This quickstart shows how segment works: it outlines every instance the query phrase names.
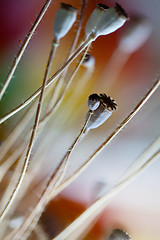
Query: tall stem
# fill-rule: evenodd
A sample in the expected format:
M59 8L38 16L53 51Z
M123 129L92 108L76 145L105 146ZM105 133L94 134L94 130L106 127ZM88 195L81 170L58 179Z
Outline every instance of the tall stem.
M80 236L100 213L101 213L111 199L125 187L139 175L145 169L152 163L156 160L160 158L160 151L159 151L153 155L150 159L137 170L135 171L130 175L115 186L108 192L101 197L96 201L85 211L73 222L63 231L56 237L51 240L54 240L73 239L78 239Z
M34 125L32 131L30 140L29 144L25 158L20 175L16 185L7 203L3 209L0 215L0 222L1 222L7 213L13 202L19 190L23 180L28 166L31 153L35 138L39 122L41 109L45 88L52 63L55 52L57 46L58 45L53 42L49 58L46 69L43 82L42 89L40 93L40 95L37 110Z
M59 69L47 82L45 87L47 87L53 82L54 82L57 77L66 69L79 54L94 40L92 37L90 37L83 43L82 43L72 56L62 65ZM0 124L4 122L15 114L17 113L33 101L40 93L42 89L42 87L41 87L36 91L23 103L14 109L6 115L0 119Z
M90 43L85 50L85 51L82 56L80 60L74 70L71 76L68 80L68 81L65 82L65 85L59 97L55 103L54 102L52 107L51 103L50 104L51 106L48 107L50 107L45 115L40 121L40 125L39 125L40 127L44 125L48 120L51 116L52 115L54 114L60 105L63 100L66 93L69 88L69 87L72 82L82 63L88 50L90 46Z
M57 82L54 88L49 101L48 102L46 109L46 113L48 112L51 107L49 106L52 106L57 105L57 103L61 97L59 97L58 101L57 99L63 84L65 82L67 73L68 71L68 66L63 72ZM82 3L80 16L78 21L78 25L76 30L76 34L75 35L68 54L67 59L71 56L75 49L77 44L80 33L82 27L82 23L84 16L86 1L87 0L83 0L83 3ZM61 95L61 96L65 94L65 89L63 89ZM58 105L56 108L60 105L58 103ZM71 77L72 79L74 78L72 77ZM72 81L71 79L70 83Z
M20 238L26 234L24 233L28 231L28 228L30 232L32 227L32 231L38 221L44 208L50 199L51 193L61 182L63 179L65 175L66 170L68 165L68 161L71 154L78 143L85 135L89 131L87 131L86 127L89 121L92 114L92 112L91 111L87 118L83 127L80 132L80 133L71 146L63 158L55 171L50 178L45 189L44 190L40 199L36 206L29 216L27 218L23 224L23 225L18 228L13 234L13 236L11 232L12 240L15 240L22 239ZM10 238L6 239L9 240Z
M158 88L160 85L160 78L159 76L157 80L155 83L143 98L136 106L133 110L119 125L111 134L100 146L89 158L76 172L63 183L57 188L57 192L56 195L64 189L79 176L82 174L82 173L102 151L118 134L132 119L140 110L143 106L149 99ZM55 195L54 191L50 197L54 197Z
M46 1L38 16L26 37L19 51L14 60L10 70L1 89L0 92L0 100L1 100L10 82L17 67L20 61L27 46L36 29L43 17L48 8L52 1L53 0L46 0Z

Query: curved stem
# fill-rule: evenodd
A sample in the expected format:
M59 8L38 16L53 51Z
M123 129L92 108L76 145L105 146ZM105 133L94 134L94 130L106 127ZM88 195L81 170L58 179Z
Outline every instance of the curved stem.
M17 67L20 61L27 46L36 29L43 17L48 8L52 1L53 0L46 0L46 1L38 16L26 37L19 51L14 60L10 70L5 81L1 90L0 91L0 100L1 100L10 82Z
M37 105L37 102L34 102L30 109L28 109L24 116L22 118L18 123L16 126L2 144L1 149L0 159L0 163L1 163L3 159L8 152L9 150L14 144L20 135L23 133L34 114L36 105Z
M57 108L61 102L58 105L57 104L62 96L63 94L64 96L66 91L63 88L63 93L61 93L61 97L57 100L59 94L62 87L63 83L65 83L66 77L68 70L68 66L63 72L57 82L54 88L49 101L48 102L46 109L46 114L47 116L51 114L47 112L52 112L48 110L52 108L53 107L49 107L52 106L57 105L56 109L58 109ZM78 21L78 25L76 30L76 34L75 35L68 54L67 59L71 56L76 47L80 33L82 27L82 23L84 16L86 1L87 0L83 0L81 8L81 11L80 16ZM78 68L81 66L77 66L77 70L78 72ZM75 77L71 77L72 79ZM73 80L69 80L70 82ZM75 75L75 73L72 74ZM67 86L63 87L66 88L66 87Z
M66 69L79 54L94 40L91 35L86 41L81 44L75 52L59 69L47 82L45 87L48 87L51 83L55 81L58 76ZM0 124L4 122L15 114L17 113L33 101L40 93L42 89L42 87L41 87L36 91L23 103L14 109L6 115L0 119Z
M81 65L88 50L90 46L90 44L89 44L86 49L84 53L74 70L71 76L67 82L66 82L64 87L59 97L55 103L54 102L53 106L50 106L50 108L43 118L40 121L40 127L44 125L48 120L51 116L51 114L53 115L56 111L60 105L63 100L66 93L73 80Z
M0 169L0 182L1 182L3 178L12 165L13 165L20 156L22 153L22 148L20 147L21 148L17 148L10 157L7 158L6 161L1 164ZM23 146L24 148L24 144L23 142ZM2 198L1 201L2 203Z
M30 228L31 224L32 226L32 231L38 221L44 208L50 199L51 193L61 182L63 179L65 175L68 164L68 162L69 158L75 147L82 138L87 132L87 131L86 127L89 121L92 114L92 112L90 112L86 121L78 136L75 140L74 142L68 150L55 171L50 178L45 189L44 190L40 199L38 203L34 209L31 213L27 218L23 224L23 225L18 228L20 229L15 230L15 233L11 233L12 239L12 240L16 240L21 239L22 236L25 235L25 231L26 233L28 228L30 231Z
M76 67L72 75L66 83L64 88L61 94L56 102L46 114L41 120L40 118L39 125L38 129L44 127L44 126L51 116L51 114L53 115L61 103L64 97L66 92L70 85L78 70L81 65L86 54L90 45L88 45L84 53ZM6 160L7 162L1 165L3 172L2 170L2 174L0 170L0 182L1 180L1 179L4 175L10 166L15 162L16 158L12 158L12 157ZM25 127L25 125L23 125L23 120L22 123L18 124L18 125L15 129L16 136L13 133L12 135L9 139L12 144L14 140L18 133L19 133L21 132L21 125ZM33 111L29 111L29 112L25 118L24 116L24 121L27 122L28 118L26 118L28 115L29 114L33 115ZM9 147L7 143L8 143L6 139L6 143L4 146L4 153L6 153L8 148L7 149L7 145ZM1 155L0 158L1 160ZM4 165L4 170L3 168ZM18 132L17 134L17 130ZM15 156L17 156L16 154ZM19 132L18 130L19 129Z
M140 110L143 106L149 99L158 88L160 85L160 76L155 83L147 93L144 97L137 105L134 109L120 124L112 133L100 146L89 158L76 172L63 183L59 186L58 185L56 195L55 195L54 191L50 197L56 196L59 193L75 180L92 162L102 151L118 134L132 119Z
M56 102L46 114L41 120L40 118L38 129L40 129L44 127L44 126L47 122L51 116L51 114L53 115L61 103L64 97L66 92L70 85L78 70L81 65L90 45L88 45L84 53L76 67L72 75L66 83L64 88L61 94ZM2 174L0 170L0 181L10 166L15 162L16 158L12 157L8 159L7 159L5 163L1 165L3 172L2 170ZM14 136L8 139L11 139L11 142L12 144L16 136L12 135ZM15 132L17 128L18 131L19 128L21 131L21 127L20 127L23 124L23 120L19 127L18 128L16 126ZM30 114L33 115L33 111L29 111ZM7 145L6 148L4 145L6 151L3 153L6 153L7 149ZM26 117L24 117L25 122L27 121ZM16 154L13 155L17 156L18 155ZM17 153L19 152L20 153L18 149L18 152L16 151ZM0 157L1 159L1 155ZM4 165L4 169L3 167ZM25 125L24 126L25 128ZM7 144L7 141L6 142Z
M156 160L160 158L160 151L159 151L153 155L150 159L137 170L130 175L122 181L119 183L111 190L105 194L96 201L85 211L71 224L63 231L56 237L51 240L54 240L73 239L78 239L78 238L92 222L103 210L111 199L125 187L132 181L143 171L152 163Z
M53 42L49 58L47 65L43 82L42 88L39 99L36 115L34 125L32 131L30 140L26 155L19 178L15 187L7 203L3 209L0 215L0 222L1 222L7 213L13 202L19 190L23 180L28 166L31 153L35 138L39 122L41 109L42 105L43 98L46 84L47 80L50 70L53 59L57 45L57 42L56 44Z
M47 186L46 190L45 190L47 198L49 198L48 201L52 198L54 197L64 189L78 177L91 163L94 159L104 148L106 146L110 143L113 139L129 122L138 112L149 99L157 89L160 85L160 78L158 78L154 85L152 87L147 93L144 97L137 105L134 109L124 120L116 129L107 139L107 140L102 143L100 147L96 150L86 162L86 163L81 166L76 172L63 183L56 188L54 193L52 190L52 187L49 183ZM8 240L13 239L13 235L16 236L16 234L21 233L21 231L25 232L31 223L34 219L36 215L35 215L31 221L28 224L27 228L23 230L24 229L20 229L26 226L25 225L21 226L21 228L14 231L14 234L12 231L11 236L11 238L7 238L4 240ZM38 205L42 201L43 197L42 197L39 202L36 207L38 207ZM38 211L35 213L38 214ZM41 208L42 207L38 208L41 209ZM16 240L16 238L14 239L15 240Z

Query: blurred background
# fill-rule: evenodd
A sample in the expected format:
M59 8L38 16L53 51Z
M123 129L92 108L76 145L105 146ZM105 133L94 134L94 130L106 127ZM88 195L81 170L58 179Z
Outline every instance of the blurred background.
M159 14L160 4L159 0L140 0L130 1L119 0L119 4L123 6L131 20L134 15L144 16L148 19L152 32L146 42L137 50L130 54L123 51L117 52L120 40L129 22L122 28L108 36L99 37L92 45L89 51L95 59L94 70L90 76L85 77L86 69L83 65L75 78L66 97L57 112L49 122L39 139L37 144L43 144L45 138L44 152L41 161L41 170L35 179L36 183L49 174L56 166L83 126L85 116L88 110L87 103L88 96L93 93L105 93L115 99L118 105L118 109L107 122L97 129L91 131L76 149L72 155L68 171L68 176L84 162L129 113L152 85L159 72L160 53L159 49L160 35L160 23ZM96 199L102 189L103 193L110 189L118 180L128 167L159 134L160 130L160 112L159 89L150 100L137 115L109 146L100 154L86 171L54 200L50 202L42 217L42 221L51 238L71 222ZM156 162L111 201L93 228L84 239L88 240L105 239L109 231L115 227L126 229L134 240L160 240L160 225L159 221L160 215L160 195L159 186L160 178L159 174L160 164ZM55 12L59 7L61 1L54 1L37 29L28 47L0 104L0 113L1 117L20 104L36 90L42 83L43 76L53 36L52 28ZM0 83L2 85L14 58L31 26L45 1L31 0L26 1L14 0L1 1L0 18L0 76ZM76 23L66 37L60 41L60 45L57 51L52 70L53 74L61 65L67 56L76 28ZM0 126L0 142L4 141L26 110L25 109ZM94 0L87 0L82 30L79 42L83 39L85 23L98 2ZM79 9L81 8L81 1L68 1L64 2L70 4ZM74 92L81 88L81 94L74 100ZM114 1L100 1L109 6L114 6Z

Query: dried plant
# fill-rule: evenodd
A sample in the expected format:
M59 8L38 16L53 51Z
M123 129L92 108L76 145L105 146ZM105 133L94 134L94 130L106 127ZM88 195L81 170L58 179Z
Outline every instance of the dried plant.
M13 130L7 134L0 147L0 175L1 187L0 222L1 228L0 235L0 239L6 240L31 239L63 239L83 239L113 197L133 180L145 169L160 157L160 136L150 145L146 149L122 175L118 182L107 192L94 201L86 210L62 231L55 236L50 236L44 229L43 225L40 220L41 216L45 211L46 205L59 194L89 167L92 162L104 149L134 117L149 100L150 98L160 86L160 76L155 82L145 95L117 127L113 126L114 130L100 145L83 164L77 166L75 170L68 175L69 167L73 160L71 155L76 153L77 146L87 135L90 130L96 132L98 127L110 119L114 116L114 112L117 108L117 103L109 96L104 93L102 88L100 94L96 93L89 94L92 90L92 86L88 84L94 72L95 61L93 56L89 52L93 42L102 35L107 35L122 27L129 18L127 13L117 2L113 7L109 7L99 2L85 24L85 11L90 3L85 0L82 0L80 10L67 3L61 3L53 19L53 37L51 41L51 47L44 73L43 81L38 89L21 104L0 118L0 122L1 126L5 126L4 122L14 116L28 105L20 120L18 120ZM117 48L108 62L104 72L101 77L102 81L108 75L108 89L114 84L121 70L131 54L141 47L151 33L151 26L145 18L139 17L133 17L119 43ZM85 106L79 103L79 98L83 103L83 98L87 99L85 95L89 95L88 100L88 111L81 130L71 146L64 153L61 141L59 147L64 154L63 158L59 153L60 160L54 157L53 167L48 162L49 168L51 167L49 178L43 171L44 162L47 157L48 146L54 144L52 135L56 138L56 132L59 133L63 124L61 119L68 121L69 117L74 119L77 112L73 110L79 108L79 109ZM5 94L13 78L16 69L36 29L52 2L47 0L46 1L32 27L22 44L15 58L7 76L0 90L0 99L5 101ZM66 53L66 60L63 56L57 71L57 52L61 47L61 39L65 37L69 31L74 35L70 49L65 49ZM132 239L125 231L118 229L112 229L112 233L107 235L108 239ZM47 130L47 126L53 124L51 123L57 120L59 129L53 127L53 132ZM38 196L35 197L31 190L32 184L36 184L36 180L38 182L35 191ZM121 62L116 60L122 56ZM42 173L42 177L38 178L39 173ZM106 238L106 233L103 233L103 237ZM143 30L143 36L139 33ZM76 18L78 22L76 27ZM117 66L113 67L116 62ZM66 106L67 111L64 110Z

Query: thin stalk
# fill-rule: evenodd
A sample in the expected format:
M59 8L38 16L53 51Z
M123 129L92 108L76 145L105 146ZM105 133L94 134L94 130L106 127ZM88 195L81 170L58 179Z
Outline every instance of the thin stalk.
M1 200L0 211L1 212L8 199L12 192L12 189L14 189L16 185L19 174L19 172L21 172L23 160L25 158L26 152L28 147L26 147L24 142L21 143L23 144L22 146L20 145L12 155L1 165L0 172L0 181L6 173L9 168L13 165L18 158L19 158L18 162L11 177L10 182L10 183L6 188ZM40 158L42 155L42 153L46 147L46 145L42 150L42 146L40 144L40 147L39 152L36 148L37 154L34 154L32 157L32 162L35 161L35 162L33 165L31 162L31 168L28 175L29 175L27 179L27 174L25 175L25 179L23 183L23 187L19 193L18 195L18 199L16 201L16 198L13 206L12 204L12 210L11 208L10 212L13 212L13 209L15 209L15 203L19 202L22 197L25 194L21 192L23 192L26 190L29 185L29 184L33 179L35 175L35 173L38 167L40 167ZM39 162L37 165L37 161ZM27 138L29 135L28 133ZM33 159L34 156L35 159ZM27 180L27 184L26 182Z
M83 18L84 20L85 9L87 0L82 0L82 3L80 15L77 28L76 31L76 33L73 41L72 46L70 50L70 53L68 57L72 54L75 49L76 46L79 38L82 26Z
M137 159L140 159L142 157L144 163L143 166L142 166L137 170L135 171L140 171L144 169L149 166L149 164L153 163L153 160L156 160L152 158L154 157L153 156L155 157L153 158L157 157L156 158L160 156L159 150L155 155L154 150L156 150L155 152L157 151L157 147L156 149L155 146L152 144L147 148L151 150L153 154L151 157L152 160L150 160L147 162L148 157L145 153L145 160L144 157L144 153L142 153L140 157ZM65 187L69 185L69 183L71 183L72 176L69 178L63 183L57 187L57 194L52 194L52 196L49 196L52 198L65 188ZM131 176L128 176L127 178L123 177L126 175L125 172L122 178L124 180ZM134 166L134 162L132 165ZM5 239L5 240L9 240L7 239L9 238ZM136 159L135 163L137 161ZM145 166L145 168L142 167ZM75 239L74 237L73 239ZM133 172L132 173L133 175Z
M34 231L36 234L38 240L48 240L48 238L47 234L44 230L42 226L38 224L35 229Z
M82 43L69 59L62 65L59 69L47 82L45 87L47 88L51 84L59 77L62 73L73 61L88 45L89 44L94 40L92 36L90 36L86 41ZM40 93L42 89L42 87L39 88L39 89L34 92L31 96L20 105L11 111L3 117L0 120L0 124L4 122L11 117L17 113L33 101Z
M51 191L52 189L52 185L50 189L49 186L51 185L48 185L46 189L47 193L46 197L50 199L55 196L72 182L84 171L95 158L104 148L106 146L111 142L114 138L129 122L138 112L149 99L157 89L160 85L160 78L158 78L154 85L151 88L143 98L137 105L134 109L122 122L113 132L107 139L107 140L102 143L100 147L96 150L86 162L87 163L83 164L81 168L79 169L70 177L63 183L59 186L58 186L56 191L55 192ZM40 201L41 201L43 197L42 197ZM26 231L25 229L24 231ZM16 240L16 238L14 239ZM40 205L40 202L39 203ZM38 204L37 205L38 207ZM40 208L41 210L41 207ZM23 226L24 228L24 225Z
M30 130L24 135L26 136L21 137L21 140L18 145L12 151L12 152L11 156L4 161L0 166L0 182L8 170L16 161L20 156L20 155L26 151L27 151L27 148L25 147L27 139L29 140L30 134L32 133L32 129L28 129ZM19 136L23 132L26 127L27 123L28 125L28 120L30 120L33 115L35 111L36 103L38 102L35 102L31 109L29 111L20 122L16 127L13 132L13 135L11 132L11 135L5 140L7 146L6 148L5 145L3 149L2 150L2 155L7 154L7 147L9 151L9 146L12 146L16 141L16 140ZM7 144L7 139L9 140L9 144ZM18 132L16 134L16 128Z
M68 150L67 152L61 161L60 164L56 170L54 174L55 175L60 175L59 179L58 180L55 184L54 186L56 187L57 186L61 183L65 175L69 161L69 159L73 151L76 146L82 139L83 138L85 137L88 132L87 128L86 127L88 123L89 122L92 115L92 111L89 111L89 114L87 120L86 119L85 123L78 136L75 140L74 142ZM51 182L52 180L52 176L50 180ZM54 188L51 190L54 191Z
M157 81L155 83L143 98L136 106L131 112L123 121L112 133L107 139L107 140L103 142L99 148L95 151L87 161L85 165L84 166L85 169L89 163L93 161L110 142L114 139L117 135L132 119L140 110L143 106L149 99L158 88L160 85L160 77L158 77Z
M19 51L14 60L10 70L0 91L0 100L1 100L10 82L17 67L21 59L26 48L28 44L31 39L32 36L43 17L52 1L53 0L46 0L46 1L43 7L37 17L34 23L26 37Z
M49 111L50 112L47 112L45 116L41 119L40 120L38 129L41 128L45 127L44 126L47 122L51 116L51 114L53 115L61 103L70 85L78 70L82 63L87 52L90 45L89 44L85 51L82 57L81 58L81 59L77 65L73 73L72 74L72 75L66 83L63 91L58 99L55 104ZM5 167L1 169L3 169L2 175L0 171L0 180L1 178L1 174L2 176L3 177L6 171L13 164L16 159L14 158L9 158L11 159L7 159L7 163L5 164L1 165ZM14 136L13 134L12 141L13 143ZM31 111L29 112L33 113L33 111ZM25 126L23 125L22 125L23 127Z
M84 212L71 224L62 232L56 237L51 240L77 239L93 221L104 209L112 198L118 193L132 181L142 172L148 167L155 161L160 158L160 151L156 153L144 164L141 167L115 186L113 189L108 192L101 197L96 201Z
M17 148L10 157L8 157L6 161L1 164L0 169L0 182L1 182L3 178L12 165L13 165L20 156L22 154L22 150L21 148Z
M74 90L71 97L70 98L67 102L67 105L65 105L67 110L65 113L65 122L63 122L63 124L67 123L69 118L70 118L70 121L74 121L77 116L79 116L79 113L83 107L83 103L85 100L85 98L79 98L83 95L86 95L83 93L85 93L89 82L93 73L93 68L91 69L87 69L83 70L85 71L82 76L80 76L79 82L74 86ZM71 115L74 109L79 110L75 112L74 113L74 117L73 114L71 119Z
M63 183L59 186L57 188L56 192L52 191L50 198L52 198L54 197L65 188L79 176L89 165L94 159L104 148L106 146L113 140L116 135L121 131L138 112L149 99L159 86L160 84L160 80L158 77L158 79L151 89L148 92L145 96L137 105L134 109L125 119L107 139L92 155L81 168L77 170L74 174Z
M51 116L51 114L53 115L56 111L60 105L64 98L64 97L72 82L82 63L85 57L86 53L87 53L90 46L90 44L89 44L86 49L77 65L71 76L65 84L65 85L59 97L53 106L50 106L50 108L43 118L40 121L40 128L42 123L42 126L48 121Z
M48 145L45 142L45 146L42 146L42 144L38 144L38 148L36 148L36 153L32 156L32 160L30 164L30 167L26 173L23 183L23 188L22 186L18 194L18 198L15 199L11 209L10 210L7 215L7 219L13 218L11 217L14 216L14 213L17 208L21 203L18 203L21 201L25 194L26 194L26 197L31 194L30 190L28 194L27 190L29 186L37 174L41 166L41 158L43 158L44 153ZM2 238L3 239L5 235L4 234L6 231L8 227L8 222L6 222L6 218L1 224L0 239ZM19 164L22 158L22 160L23 160L25 156L21 156L21 159L19 159ZM14 169L15 173L17 168L18 169L19 166L17 164L15 171ZM9 181L13 182L13 178ZM44 184L48 181L46 180L45 179ZM24 151L25 154L26 150L26 148ZM39 191L37 188L37 192ZM39 184L38 186L40 186ZM34 188L35 190L35 187Z
M104 148L117 134L121 131L138 112L142 107L149 99L157 89L160 85L160 79L159 77L153 86L148 92L145 96L137 105L134 109L125 119L116 129L102 145L95 151L89 159L74 175L70 177L67 183L66 185L65 183L65 187L75 179L88 165ZM48 193L52 190L52 185L50 190L47 186L46 190L48 190L46 197L47 196L50 194L50 198L52 194Z
M92 155L82 167L77 171L68 179L63 184L59 186L61 190L65 188L70 183L85 170L88 166L99 153L103 150L106 145L111 142L111 141L129 122L138 112L142 107L149 99L157 89L160 85L160 78L158 78L158 79L152 87L147 93L144 98L140 101L134 109L125 119L107 139ZM46 189L47 192L46 197L44 197L44 199L49 198L48 200L50 200L53 196L57 195L56 189L55 188L55 192L51 190L54 189L48 185ZM57 237L57 239L64 239L64 234L62 238ZM100 211L100 208L98 204L99 209ZM112 197L112 193L111 191L111 195ZM41 207L38 209L42 209ZM43 197L41 198L42 200L43 198ZM27 230L26 228L25 232ZM37 206L38 208L38 203ZM58 183L58 180L57 181ZM34 217L33 218L34 220ZM23 226L24 228L24 225Z
M149 158L150 157L160 148L160 136L158 136L152 143L149 147L147 147L143 153L144 154L142 154L138 157L135 162L131 164L125 172L122 177L123 177L123 179L127 177L137 169L145 162L147 157Z
M28 166L31 153L35 139L38 126L40 117L40 115L42 104L45 88L50 70L57 45L58 44L53 41L53 42L50 54L47 65L43 82L42 89L40 93L40 95L37 110L34 124L30 140L26 155L22 168L19 178L15 187L10 198L9 199L7 203L3 209L0 215L0 222L1 222L7 213L13 202L19 190L23 180Z
M15 128L3 143L1 150L0 161L2 161L6 154L8 154L9 149L12 147L18 138L26 128L29 122L33 116L35 112L35 108L37 104L37 100L28 111L25 115L16 126ZM23 139L21 135L21 140L19 144L12 150L12 155L3 162L0 165L0 181L1 181L7 171L15 162L23 151L24 143L31 133L32 129L31 127Z
M8 199L10 199L12 195L13 190L17 184L17 179L19 178L19 174L22 170L23 164L23 160L25 156L26 152L24 150L22 156L20 153L20 159L19 159L13 172L9 181L10 181L6 188L4 193L3 194L1 201L0 210L0 212L3 212L3 209L5 209L5 207L8 203ZM26 148L25 149L26 151Z
M122 122L111 134L100 146L89 158L76 172L63 183L57 188L57 190L56 195L55 195L54 191L51 195L50 198L52 198L55 196L68 186L71 183L87 168L98 155L118 134L132 119L139 111L143 106L149 99L158 88L160 85L160 78L158 78L154 85L151 88L143 98L137 105L134 109Z
M51 192L60 184L64 177L66 172L69 160L69 158L74 149L80 140L86 135L88 131L87 131L86 127L89 121L92 114L92 112L90 112L86 121L78 136L75 140L74 142L68 150L67 152L61 161L56 170L52 175L47 184L46 188L45 188L39 201L31 213L27 218L23 224L13 233L11 233L11 236L12 240L16 240L21 239L21 237L25 235L28 237L27 230L29 230L29 233L33 230L37 223L42 213L44 208L50 199ZM11 238L6 238L9 239Z
M134 109L124 120L116 129L107 139L107 140L103 142L99 148L95 151L82 167L78 170L69 178L57 188L57 190L56 195L53 191L50 197L51 198L53 198L55 196L65 188L79 176L91 163L102 150L114 139L117 135L129 122L138 112L149 99L157 89L160 85L160 79L159 77L153 86L148 92L145 96L137 105Z
M34 111L37 104L36 101L31 108L31 109L28 110L27 113L25 113L24 117L20 120L16 126L12 131L11 133L7 138L2 144L0 157L0 161L2 161L2 160L8 152L9 150L14 144L20 135L22 134L29 122L32 118L34 114L35 111Z
M9 179L10 183L11 184L7 185L4 193L1 199L0 212L8 201L9 197L10 197L12 192L16 185L18 177L19 177L19 172L21 172L22 168L23 161L27 149L23 140L22 142L9 158L2 164L0 170L1 168L0 175L0 179L1 181L4 175L5 175L7 171L16 161L18 159L16 166L12 172L11 178ZM11 210L7 213L7 217L1 224L0 239L4 237L8 227L8 222L12 215L17 205L15 204L20 201L21 197L22 193L21 195L22 189L23 189L24 192L26 188L26 173L25 177L25 181L23 183L23 187L19 193L18 194L18 198L14 200L14 204L12 204L12 208L9 209ZM31 179L31 176L28 180L33 179L33 174ZM29 182L30 181L27 181L27 185ZM23 151L22 149L23 147Z
M54 89L53 88L53 93L52 91L51 97L48 103L46 108L46 112L48 112L49 109L53 107L49 107L55 104L57 98L61 88L65 80L67 72L68 72L68 66L62 74L61 74L60 78L57 82ZM72 41L71 47L69 51L67 59L72 55L73 51L74 51L77 44L80 33L82 27L82 23L84 16L85 8L86 4L86 0L83 0L81 9L80 16L78 23L77 29L76 30L76 34L74 36L73 43Z

